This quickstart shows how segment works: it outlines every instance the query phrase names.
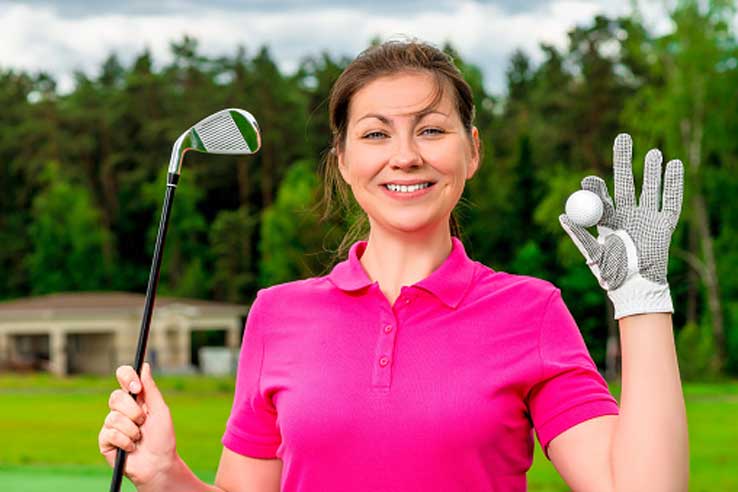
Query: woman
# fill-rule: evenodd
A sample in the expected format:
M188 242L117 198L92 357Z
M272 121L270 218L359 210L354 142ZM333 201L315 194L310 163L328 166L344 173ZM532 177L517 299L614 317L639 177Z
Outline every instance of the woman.
M354 243L347 258L328 275L261 289L250 311L243 342L233 408L222 440L224 447L214 487L200 482L177 455L170 414L146 364L140 380L128 365L116 371L122 388L111 393L109 412L99 436L100 451L112 465L117 446L129 451L126 473L140 491L410 491L525 491L525 474L533 460L534 430L546 454L574 491L686 490L688 462L686 419L672 334L671 305L665 271L668 243L681 206L681 163L668 163L664 188L664 210L655 210L660 178L660 154L650 153L641 205L634 206L629 136L617 137L615 153L617 187L614 206L601 179L589 177L582 183L606 203L597 241L564 215L560 219L615 304L621 330L623 383L620 409L601 378L557 289L543 280L497 272L468 258L456 235L452 211L481 162L471 91L449 58L432 46L415 42L390 42L365 51L344 71L332 90L329 112L335 141L325 171L347 185L369 221L368 238ZM137 404L126 391L140 393Z

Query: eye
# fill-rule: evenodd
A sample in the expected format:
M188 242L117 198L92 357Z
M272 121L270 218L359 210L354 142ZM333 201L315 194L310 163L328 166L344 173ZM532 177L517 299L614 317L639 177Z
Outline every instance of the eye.
M366 134L361 138L368 139L381 139L387 136L384 132L378 131L374 131Z
M427 128L424 128L421 132L422 135L440 135L446 133L443 129L435 127L431 127Z

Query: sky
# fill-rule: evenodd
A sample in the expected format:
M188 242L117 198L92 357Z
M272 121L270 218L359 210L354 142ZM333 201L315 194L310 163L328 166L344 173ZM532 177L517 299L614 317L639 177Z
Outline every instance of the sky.
M486 87L495 94L503 92L505 68L514 49L523 49L535 61L540 59L540 42L565 47L567 32L576 25L590 22L598 12L612 16L630 13L630 0L456 0L424 1L372 0L364 1L314 0L310 2L294 0L219 0L209 1L181 0L135 1L36 0L24 1L0 0L0 70L22 70L34 73L43 70L55 76L62 91L71 90L74 70L95 76L105 58L115 52L125 65L145 49L150 50L157 64L162 65L170 61L169 43L188 35L197 39L201 53L207 55L233 55L240 44L251 54L265 44L283 71L289 73L295 70L303 57L323 52L354 57L376 36L385 39L401 36L415 37L440 45L449 40L464 59L483 69ZM646 20L656 29L668 22L661 2L661 9L642 6Z

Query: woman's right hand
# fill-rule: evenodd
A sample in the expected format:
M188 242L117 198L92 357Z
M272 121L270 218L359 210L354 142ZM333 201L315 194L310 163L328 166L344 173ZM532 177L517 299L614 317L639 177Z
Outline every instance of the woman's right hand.
M128 452L124 473L137 487L166 479L166 473L177 461L175 434L170 412L152 377L150 365L145 362L140 379L132 366L119 366L115 374L122 388L112 391L109 400L110 412L106 417L98 438L100 452L111 466L114 466L118 447ZM138 395L137 400L130 396L129 391Z

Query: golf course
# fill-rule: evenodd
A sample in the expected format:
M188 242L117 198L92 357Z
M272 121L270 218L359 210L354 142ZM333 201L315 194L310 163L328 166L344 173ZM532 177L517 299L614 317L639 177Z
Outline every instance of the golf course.
M0 431L4 437L5 446L0 447L0 489L4 492L89 492L107 490L112 472L97 451L97 434L107 411L107 396L116 385L112 377L80 377L58 378L46 375L0 375ZM738 490L738 460L734 452L738 434L735 418L738 413L738 381L718 383L685 383L684 388L688 412L691 456L690 492ZM230 409L233 386L232 378L162 376L156 378L173 414L179 452L200 478L212 482L221 450L220 438ZM569 490L537 446L533 467L529 473L529 490L552 492ZM131 484L125 479L122 491L133 491ZM611 389L617 396L618 387Z

